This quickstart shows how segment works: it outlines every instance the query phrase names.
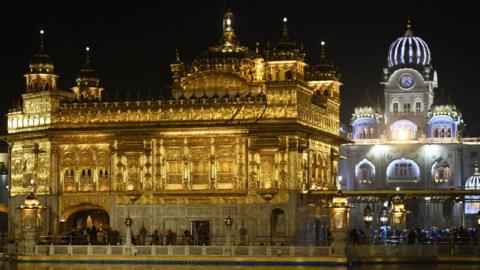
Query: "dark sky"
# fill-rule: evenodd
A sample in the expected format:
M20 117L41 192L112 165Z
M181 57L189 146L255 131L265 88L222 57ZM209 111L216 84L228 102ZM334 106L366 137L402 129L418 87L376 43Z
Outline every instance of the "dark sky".
M59 86L67 90L73 85L75 76L83 62L83 51L86 44L92 47L94 65L100 75L102 86L113 96L117 90L124 94L128 89L134 97L138 91L157 93L165 90L170 81L169 63L173 60L175 48L179 48L183 61L188 62L219 40L222 30L221 22L225 5L224 0L208 1L98 1L1 1L0 8L2 12L0 17L1 89L0 107L3 114L7 113L12 101L20 96L24 88L23 75L33 54L38 48L38 31L43 28L46 32L46 45L54 61L56 70L60 77ZM280 37L282 16L289 17L289 35L299 41L303 41L309 63L316 62L319 56L319 47L322 40L327 41L327 57L339 66L342 76L342 121L348 123L356 100L360 99L368 87L374 97L382 93L380 82L383 68L386 64L387 48L396 38L403 35L408 14L412 16L414 33L426 41L432 53L432 63L438 72L440 87L446 90L463 114L467 127L467 136L480 136L480 123L476 118L480 113L478 80L480 53L478 43L474 42L480 33L479 28L478 9L474 7L474 1L389 1L258 1L227 1L235 16L234 25L237 36L242 44L253 48L256 41L260 41L264 48L267 41L276 42ZM6 131L6 117L1 122L1 135Z

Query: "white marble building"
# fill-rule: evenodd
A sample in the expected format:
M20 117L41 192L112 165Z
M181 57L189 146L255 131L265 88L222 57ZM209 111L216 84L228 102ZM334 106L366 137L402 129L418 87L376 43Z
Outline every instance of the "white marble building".
M479 158L480 144L476 138L462 138L462 131L464 126L461 113L450 100L447 93L438 91L437 73L432 65L432 59L429 47L423 39L414 35L409 20L405 34L393 42L388 51L387 60L387 67L383 69L384 102L383 107L372 100L367 93L354 110L351 121L353 143L341 146L341 153L346 159L340 162L340 172L343 190L392 190L392 196L397 189L423 190L464 189L466 181L474 172L474 164ZM453 226L471 226L474 216L480 209L478 203L467 196L431 196L415 197L405 197L405 206L408 211L406 222L407 228L423 227L428 228L433 226L441 228ZM365 196L350 199L354 207L351 214L351 225L358 228L362 227L363 209L370 203L375 215L379 215L383 206L391 207L389 196L376 198ZM379 226L378 218L374 218L374 225Z

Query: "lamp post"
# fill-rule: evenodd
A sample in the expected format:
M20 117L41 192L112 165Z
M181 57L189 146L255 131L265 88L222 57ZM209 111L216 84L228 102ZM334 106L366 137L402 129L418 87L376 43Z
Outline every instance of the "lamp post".
M389 216L389 212L387 208L388 207L383 206L380 213L379 220L381 225L385 226L388 224ZM379 231L383 240L385 240L387 235L387 231L385 231L385 235L381 234L382 230L380 229ZM387 229L386 227L385 229Z
M387 225L388 221L388 215L389 217L388 210L385 206L383 206L380 215L379 220L382 225Z
M367 205L364 209L363 215L363 219L365 226L365 235L366 243L369 244L370 244L371 240L370 231L370 225L372 224L373 220L373 216L372 211L369 205Z
M131 254L132 244L132 236L131 227L133 223L133 221L130 217L129 214L125 220L126 229L125 240L125 251L126 255L130 255Z
M231 228L233 223L233 219L228 215L225 219L224 221L226 226L226 238L225 236L226 255L231 255L231 247L232 243L231 234Z
M395 229L401 230L402 232L405 227L406 215L407 212L402 198L397 196L398 197L395 197L393 201L392 222L394 225Z

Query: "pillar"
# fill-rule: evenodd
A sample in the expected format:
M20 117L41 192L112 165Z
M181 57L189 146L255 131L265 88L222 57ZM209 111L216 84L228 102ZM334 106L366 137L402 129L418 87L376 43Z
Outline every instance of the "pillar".
M350 207L347 202L347 198L344 196L335 196L332 201L329 207L330 209L330 227L332 231L333 240L330 247L330 255L346 255L346 250L348 238L349 215Z
M20 253L25 254L34 254L36 244L39 240L40 232L43 231L45 224L43 218L45 207L41 205L39 201L36 197L33 192L27 196L24 202L20 207L21 221L22 236L19 242Z

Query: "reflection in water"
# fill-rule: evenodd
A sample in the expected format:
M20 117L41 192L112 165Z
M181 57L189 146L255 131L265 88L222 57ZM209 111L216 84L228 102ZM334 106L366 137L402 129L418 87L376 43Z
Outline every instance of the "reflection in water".
M347 270L347 267L293 267L271 266L232 266L194 265L114 265L98 264L94 265L78 264L19 264L15 265L11 265L7 268L0 268L1 270L5 269L6 270L251 270L305 270ZM422 270L428 270L427 268Z
M480 268L479 264L475 265L450 264L438 265L420 264L412 265L400 264L370 265L351 267L298 267L266 266L218 266L208 265L204 266L190 265L127 265L97 264L93 265L79 264L14 264L7 265L0 262L0 270L278 270L328 270L349 270L347 269L356 270L416 270L420 268L423 270L475 270Z

